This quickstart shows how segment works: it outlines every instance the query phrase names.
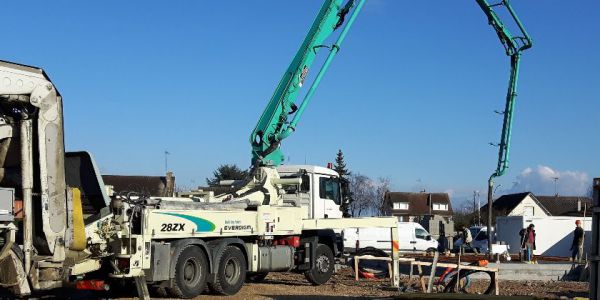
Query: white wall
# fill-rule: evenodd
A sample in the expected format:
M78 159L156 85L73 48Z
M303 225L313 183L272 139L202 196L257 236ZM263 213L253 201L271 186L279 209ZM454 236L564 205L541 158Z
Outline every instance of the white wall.
M534 212L533 217L539 217L548 216L542 207L540 207L536 201L530 196L532 195L528 195L507 215L510 216L524 216L525 214L525 208L528 207L533 207Z
M573 231L575 228L575 221L579 219L583 222L582 226L585 230L584 253L589 253L592 238L591 231L592 220L590 217L586 218L570 217L534 217L511 216L507 217L497 217L497 241L503 241L508 244L510 253L519 253L520 247L520 240L519 231L533 223L536 231L536 246L535 255L570 257L571 253L570 249L573 238Z

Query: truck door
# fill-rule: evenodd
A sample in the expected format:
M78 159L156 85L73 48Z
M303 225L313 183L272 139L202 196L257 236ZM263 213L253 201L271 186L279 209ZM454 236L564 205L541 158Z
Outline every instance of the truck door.
M322 175L324 176L318 175L315 183L318 183L315 189L314 206L314 218L342 218L342 213L339 208L341 203L341 187L339 178Z
M413 244L410 242L413 241L413 228L404 223L398 223L398 239L400 250L404 251L413 249Z
M428 249L430 244L430 242L429 242L431 238L429 234L426 230L417 227L416 229L415 227L415 250L420 251L424 251ZM429 236L429 240L427 240L428 238Z

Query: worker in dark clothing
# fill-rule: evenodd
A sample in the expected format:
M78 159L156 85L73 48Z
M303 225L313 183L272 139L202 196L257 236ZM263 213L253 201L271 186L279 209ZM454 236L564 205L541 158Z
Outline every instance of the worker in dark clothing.
M527 228L523 228L519 231L520 241L520 246L519 259L520 261L524 261L526 254L524 246L525 245L524 241L526 232L527 232Z
M576 220L576 227L573 234L573 241L571 247L572 255L571 260L575 262L581 262L582 254L583 254L584 232L580 220Z
M535 263L533 260L533 252L536 248L535 240L536 238L535 228L534 224L530 224L527 228L527 229L524 233L522 241L522 248L524 248L526 252L526 262L529 263Z

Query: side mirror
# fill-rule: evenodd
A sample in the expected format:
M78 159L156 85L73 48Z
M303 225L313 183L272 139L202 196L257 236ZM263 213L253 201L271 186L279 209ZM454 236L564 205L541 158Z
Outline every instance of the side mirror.
M427 235L425 239L425 240L429 241L433 239L432 238L431 235Z

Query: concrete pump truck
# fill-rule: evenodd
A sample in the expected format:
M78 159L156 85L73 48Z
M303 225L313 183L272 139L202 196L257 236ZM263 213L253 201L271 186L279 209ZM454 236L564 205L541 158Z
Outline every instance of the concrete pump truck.
M301 272L312 283L318 285L328 281L334 270L334 257L341 252L334 229L363 227L380 227L389 229L392 254L392 285L398 286L398 241L395 217L335 219L335 202L341 199L340 184L335 175L316 168L279 166L283 160L279 143L294 132L301 116L364 3L364 0L326 0L295 57L282 78L251 136L252 154L252 172L248 179L236 184L237 191L214 197L215 201L195 202L188 199L146 197L133 192L109 199L92 156L86 152L64 153L62 96L42 69L0 61L0 290L9 290L16 296L68 286L84 289L106 289L111 281L119 283L133 281L141 297L148 298L148 285L161 294L182 298L192 298L202 293L207 287L214 292L229 295L237 293L246 279L259 280L269 272ZM294 103L307 78L317 54L325 50L329 52L300 105ZM303 198L292 194L306 192L315 198L333 202L328 210L307 209ZM332 45L325 44L334 32L340 32ZM504 122L511 119L511 103ZM516 86L516 74L511 76L511 86ZM514 70L518 65L518 55L513 64ZM478 1L484 10L491 8ZM510 89L509 100L515 98Z
M160 294L183 298L192 298L202 293L207 286L213 292L228 295L236 294L247 279L260 280L269 272L299 272L304 274L309 282L318 285L328 281L334 270L334 257L343 251L338 246L334 230L352 227L382 227L389 228L393 260L392 285L399 285L396 219L392 217L343 219L311 217L299 200L284 196L292 190L302 190L304 176L280 176L275 167L283 160L278 144L293 132L302 113L363 5L365 0L325 0L300 49L282 79L251 137L253 150L252 173L233 193L218 196L219 201L197 202L174 198L150 198L132 192L116 197L109 198L91 155L85 152L64 153L62 96L42 69L0 61L0 290L8 290L14 295L28 295L35 292L71 286L83 289L107 289L111 283L134 282L141 298L148 298L148 285ZM329 49L329 54L302 103L298 107L293 102L308 75L316 54ZM323 199L340 199L340 182L324 180ZM334 32L340 33L332 45L325 44ZM289 115L295 115L291 122L286 121ZM315 177L309 179L316 189Z

